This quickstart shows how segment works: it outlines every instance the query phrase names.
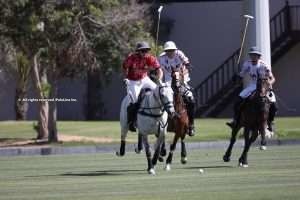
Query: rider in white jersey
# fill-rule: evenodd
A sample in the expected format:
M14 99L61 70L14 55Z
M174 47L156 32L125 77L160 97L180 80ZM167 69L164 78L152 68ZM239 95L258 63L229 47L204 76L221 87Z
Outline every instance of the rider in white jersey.
M193 94L191 90L193 90L192 89L188 83L190 80L189 72L190 68L190 64L189 60L182 51L177 48L175 43L173 41L169 41L164 44L164 52L160 54L159 59L158 59L162 69L164 73L163 80L165 82L169 85L171 86L172 76L172 70L179 70L179 69L183 72L184 78L184 83L181 89L181 92L185 102L187 106L187 110L190 124L189 125L188 135L192 136L195 134L194 123L194 110L195 102Z
M258 77L263 78L267 78L269 81L269 85L273 85L275 81L274 75L272 74L271 67L269 66L260 59L261 53L257 47L252 47L249 52L250 60L245 61L239 74L239 76L243 81L243 89L239 95L238 99L234 106L234 117L233 121L225 124L231 127L235 126L240 116L240 112L246 98L250 96L256 89L256 84ZM268 123L268 129L273 132L273 123L275 115L278 109L276 103L275 95L273 91L270 91L268 95L269 99L271 103L270 107Z

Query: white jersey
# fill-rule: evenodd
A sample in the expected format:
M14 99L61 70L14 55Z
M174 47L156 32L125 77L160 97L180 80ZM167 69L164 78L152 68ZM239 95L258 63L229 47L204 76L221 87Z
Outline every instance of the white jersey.
M256 85L256 83L259 75L260 78L267 78L273 76L271 69L271 67L266 65L262 60L258 60L257 64L255 65L252 64L251 60L247 60L249 61L245 61L242 67L242 69L239 75L243 78L243 84L245 89L251 85Z
M252 64L251 60L247 60L249 61L245 61L242 67L242 69L239 75L243 78L243 84L244 88L239 95L239 96L243 98L247 98L255 89L256 91L256 85L258 77L263 78L268 78L272 76L273 76L271 69L271 67L266 65L262 60L259 60L257 64L255 65ZM272 102L275 102L275 95L273 95Z
M181 50L175 50L175 55L173 58L169 58L164 51L159 57L159 62L164 73L164 82L168 83L170 84L172 80L171 73L172 75L172 69L178 69L182 64L186 64L189 63L189 60ZM186 83L190 81L190 78L188 73L184 75L184 82Z

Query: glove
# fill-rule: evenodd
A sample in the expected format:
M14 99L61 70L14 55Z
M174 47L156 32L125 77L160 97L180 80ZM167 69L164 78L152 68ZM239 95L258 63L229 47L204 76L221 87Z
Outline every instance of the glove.
M180 116L180 114L176 112L174 112L170 114L170 116L172 119L175 118L179 118Z
M124 80L123 78L123 83L126 87L129 83L129 79L125 78Z

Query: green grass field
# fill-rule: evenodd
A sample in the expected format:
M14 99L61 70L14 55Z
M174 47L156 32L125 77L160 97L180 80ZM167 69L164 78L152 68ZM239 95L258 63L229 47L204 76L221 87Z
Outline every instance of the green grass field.
M177 200L181 199L188 200L277 200L300 200L300 155L299 146L269 147L267 151L260 151L256 148L251 149L249 155L249 168L237 168L237 159L240 154L241 149L234 149L232 163L223 163L221 159L224 151L220 149L210 150L194 150L188 152L188 162L185 166L179 163L179 152L176 152L171 172L164 171L162 163L157 166L157 176L151 176L146 173L146 160L144 154L140 155L128 152L124 158L117 158L112 152L100 154L79 155L0 157L0 200L93 200L97 199L102 200ZM199 174L199 168L203 168L205 173Z
M120 137L120 129L118 121L104 121L90 122L74 121L70 122L66 121L59 121L58 126L59 134L70 135L111 138L114 142L118 142ZM192 138L188 137L187 140L190 141L204 141L221 140L228 139L230 134L230 130L224 123L230 119L197 119L195 123L197 132L196 136ZM33 122L28 121L24 122L4 121L0 123L0 138L35 138L36 134L33 129ZM300 117L293 117L289 118L276 118L277 137L281 139L300 139ZM128 133L128 141L136 141L136 133ZM169 139L172 135L170 133Z

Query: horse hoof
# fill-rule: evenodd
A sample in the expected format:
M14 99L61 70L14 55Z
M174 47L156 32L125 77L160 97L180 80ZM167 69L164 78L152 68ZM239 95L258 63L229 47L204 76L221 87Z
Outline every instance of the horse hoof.
M182 159L181 157L181 162L182 164L186 164L187 162L187 157L183 157Z
M246 168L248 168L248 164L239 163L239 167Z
M141 149L135 148L135 152L136 154L140 154L143 150Z
M159 162L164 162L164 158L160 156L159 159L158 157Z
M116 154L116 156L120 157L124 156L125 152L123 153L121 153L117 151Z
M170 163L169 165L168 163L165 167L166 172L167 171L170 171L171 169Z
M263 146L260 146L260 150L267 150L267 147L265 145L261 145Z
M230 162L230 157L225 155L223 157L223 161L226 162Z
M154 169L155 168L150 168L152 169L148 170L148 174L152 175L156 175L156 173Z
M160 154L162 157L166 156L167 152L166 149L162 149L160 153Z

